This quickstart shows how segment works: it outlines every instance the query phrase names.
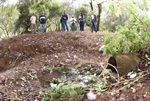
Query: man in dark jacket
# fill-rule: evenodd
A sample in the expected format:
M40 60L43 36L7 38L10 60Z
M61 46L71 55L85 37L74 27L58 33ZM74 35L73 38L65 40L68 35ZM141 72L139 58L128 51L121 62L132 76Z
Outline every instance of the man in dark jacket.
M91 27L93 33L93 31L97 32L96 24L97 18L93 11L91 11L91 18L90 16L91 22Z
M68 16L65 12L64 10L64 13L61 17L62 29L63 31L67 30L68 32L68 25L67 24Z
M40 14L39 20L40 24L40 32L44 33L45 26L46 22L46 18L43 12L41 16Z

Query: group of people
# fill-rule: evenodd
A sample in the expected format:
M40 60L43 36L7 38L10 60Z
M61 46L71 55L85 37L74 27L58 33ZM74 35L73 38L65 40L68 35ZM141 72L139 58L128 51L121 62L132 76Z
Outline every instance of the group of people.
M71 31L73 31L77 30L76 24L77 22L79 23L80 31L84 31L84 26L85 20L84 16L82 12L81 11L78 17L78 18L77 20L73 14L71 18L69 21L71 24ZM69 31L68 24L67 25L68 21L68 16L64 10L64 15L63 13L60 20L61 24L61 30L64 31ZM47 20L45 15L44 14L43 12L39 17L40 28L40 32L43 33L45 32L45 25ZM93 11L91 11L90 22L91 20L91 29L92 33L93 31L97 32L96 23L97 18ZM36 33L36 16L37 15L33 14L30 19L31 23L31 25L32 33Z
M44 33L46 21L47 20L45 15L44 14L43 12L39 17L40 27L40 32L43 33ZM30 17L31 25L32 33L35 34L36 32L36 15L34 14Z
M80 30L81 32L84 31L84 26L85 20L84 16L82 12L81 11L79 15L77 20L74 16L73 14L71 18L69 21L71 24L70 28L71 26L71 31L73 31L77 30L76 25L77 21L79 24ZM68 19L68 16L64 10L64 14L62 15L60 20L62 28L62 31L66 31L67 30L68 32L68 27L67 23ZM90 22L91 20L91 29L92 33L93 31L97 32L96 24L97 18L93 11L91 11Z

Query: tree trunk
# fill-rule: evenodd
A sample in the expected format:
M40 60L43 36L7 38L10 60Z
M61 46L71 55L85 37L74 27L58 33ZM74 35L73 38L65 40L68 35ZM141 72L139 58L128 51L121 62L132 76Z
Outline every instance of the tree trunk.
M97 26L97 31L101 30L100 29L100 23L102 10L102 3L99 3L98 6L98 14L97 19L98 17Z
M93 11L93 5L92 0L91 1L90 3L91 11Z

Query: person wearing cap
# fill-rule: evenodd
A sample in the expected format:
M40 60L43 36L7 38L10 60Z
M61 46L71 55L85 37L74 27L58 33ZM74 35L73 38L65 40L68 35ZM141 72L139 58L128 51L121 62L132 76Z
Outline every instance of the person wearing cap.
M46 17L43 12L41 16L40 14L39 20L40 24L40 32L43 33L44 33L45 26L46 22Z
M31 29L33 34L37 33L36 32L36 17L34 12L33 14L30 18L31 24Z

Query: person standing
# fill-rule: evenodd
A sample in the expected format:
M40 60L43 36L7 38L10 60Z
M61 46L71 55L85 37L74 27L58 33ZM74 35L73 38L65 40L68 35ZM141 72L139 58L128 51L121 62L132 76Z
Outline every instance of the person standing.
M35 34L36 32L36 17L34 13L33 14L30 18L31 26L32 33Z
M75 31L76 29L76 21L77 21L75 17L74 16L73 14L71 18L69 21L70 23L71 21L71 31Z
M46 22L46 17L43 12L41 16L40 14L39 20L40 24L40 32L44 33L45 26Z
M96 24L97 18L93 11L91 11L91 18L90 16L91 24L91 32L95 31L96 33L97 31Z
M79 21L80 31L84 31L84 16L81 11L80 14L78 18Z
M68 25L67 24L68 16L64 10L64 13L61 17L62 28L62 32L63 31L67 30L68 32Z

